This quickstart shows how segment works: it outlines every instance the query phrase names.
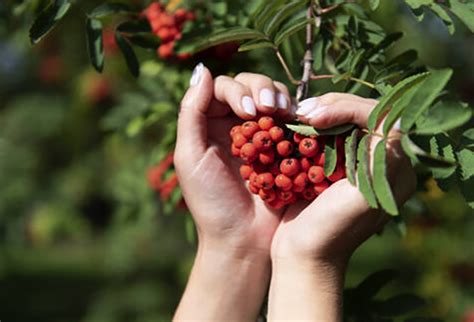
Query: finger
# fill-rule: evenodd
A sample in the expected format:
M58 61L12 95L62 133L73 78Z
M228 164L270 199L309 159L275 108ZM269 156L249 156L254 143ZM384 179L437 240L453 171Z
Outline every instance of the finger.
M283 118L294 119L295 115L293 110L291 109L292 99L291 101L291 96L288 89L286 85L280 82L274 80L273 84L277 91L276 94L276 104L278 109L277 114Z
M275 87L272 79L266 76L260 74L246 73L240 73L234 79L250 89L254 100L256 103L258 111L265 114L271 114L277 111L277 99L276 95L277 91Z
M366 99L351 94L335 93L330 93L317 97L313 97L305 100L300 103L296 112L299 120L320 129L324 129L347 123L352 123L357 125L362 128L366 128L369 114L376 105L378 101L371 99Z
M213 80L210 71L202 64L198 64L194 70L190 82L190 87L187 91L181 103L181 107L178 119L177 140L176 146L175 159L178 165L185 160L200 160L207 147L207 118L206 114L213 95Z
M220 76L215 79L214 88L214 95L216 100L229 106L236 115L243 119L251 119L255 117L257 113L257 110L250 89L232 78L227 76Z

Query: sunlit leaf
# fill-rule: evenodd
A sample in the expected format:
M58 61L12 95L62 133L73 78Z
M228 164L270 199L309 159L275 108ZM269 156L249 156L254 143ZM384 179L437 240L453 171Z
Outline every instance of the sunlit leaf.
M92 65L98 72L102 72L104 65L104 52L103 47L102 24L100 21L95 19L87 18L86 23L86 30L87 46L90 59Z
M55 0L42 11L35 20L29 31L29 36L32 44L38 43L57 23L60 20L64 17L72 5L66 0Z
M375 194L373 190L371 179L372 177L370 171L370 160L369 156L370 152L370 136L366 134L361 140L359 144L357 156L358 163L357 174L357 181L359 189L366 199L369 205L373 208L377 208L378 206Z
M379 202L382 207L388 214L393 215L398 215L398 208L393 195L390 185L388 181L386 169L387 168L386 157L386 140L382 140L377 143L374 154L373 187L377 198Z
M356 174L357 144L358 136L360 131L357 128L352 131L351 135L346 138L345 145L345 159L346 175L350 183L355 186L356 184Z
M324 172L325 176L328 177L333 174L336 168L337 162L337 151L335 141L335 137L333 136L328 136L325 142L325 146L324 155L325 153Z

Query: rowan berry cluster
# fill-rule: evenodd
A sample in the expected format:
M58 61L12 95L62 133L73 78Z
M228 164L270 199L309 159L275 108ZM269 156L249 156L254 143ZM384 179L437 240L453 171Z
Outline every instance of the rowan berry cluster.
M195 19L195 14L182 8L178 9L172 13L168 12L164 6L158 2L153 2L144 10L143 14L149 22L153 33L160 38L161 44L157 50L159 57L163 59L177 58L181 60L188 59L191 54L185 53L176 55L174 52L174 48L175 42L181 38L184 25L187 21L191 21Z
M330 176L326 177L324 171L325 153L324 155L325 137L321 136L312 136L308 137L289 131L278 125L272 117L263 116L254 121L247 121L240 125L235 126L231 129L230 134L232 140L231 151L232 155L241 159L244 163L240 168L240 174L244 180L248 180L248 187L251 192L260 196L270 207L278 209L302 199L310 201L314 199L333 183L345 177L345 172L343 146L343 137L336 137L336 142L338 157L336 169Z

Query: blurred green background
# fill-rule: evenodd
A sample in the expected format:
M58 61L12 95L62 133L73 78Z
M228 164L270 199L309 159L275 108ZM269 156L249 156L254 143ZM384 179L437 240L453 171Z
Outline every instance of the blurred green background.
M128 74L123 60L112 41L106 49L106 66L103 74L98 74L90 67L85 46L84 14L100 1L78 2L65 19L37 46L30 46L27 30L34 16L25 10L25 2L3 0L0 4L0 321L49 321L47 322L169 321L178 302L192 263L195 246L187 241L186 230L189 225L186 213L163 205L157 193L147 183L147 169L172 150L178 104L197 58L180 63L159 60L154 52L138 51L143 73L137 81ZM406 206L403 213L407 221L407 234L402 238L394 225L389 225L382 235L373 237L353 257L347 276L347 286L353 286L373 271L385 268L400 270L400 278L384 291L382 296L402 292L415 292L428 300L426 314L447 321L473 322L474 302L474 214L465 205L457 192L442 193L431 180L419 184L424 188ZM450 36L442 23L428 13L420 24L401 2L385 0L372 17L388 31L405 31L405 39L391 50L394 54L408 48L416 48L420 62L435 67L451 66L456 72L450 88L474 107L474 36L460 25L454 36ZM262 72L284 81L280 67L261 50L250 54L227 55L224 60L208 54L198 57L217 74L245 71ZM147 2L129 1L144 8Z

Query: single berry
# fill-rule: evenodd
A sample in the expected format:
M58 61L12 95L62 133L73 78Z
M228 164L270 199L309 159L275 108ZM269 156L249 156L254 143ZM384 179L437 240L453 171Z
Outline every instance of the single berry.
M259 191L259 195L262 200L266 202L272 202L276 197L276 193L275 191L270 189L271 190L260 189Z
M321 182L323 181L325 177L323 168L319 166L313 166L309 169L308 173L308 177L310 181L316 184Z
M328 181L325 180L319 183L314 185L314 190L318 195L320 194L329 187L329 185Z
M252 185L257 186L256 179L258 176L258 175L256 172L252 172L249 177L249 184L254 184Z
M280 156L286 157L290 155L293 151L293 146L291 142L287 140L283 140L277 144L277 151Z
M292 176L296 174L297 174L300 169L299 161L297 159L293 158L289 158L289 159L283 159L280 165L280 169L281 173L291 177Z
M305 189L302 193L302 195L306 200L311 201L315 199L316 197L316 192L315 192L313 187Z
M263 116L258 120L258 124L262 130L267 130L267 131L271 129L274 125L274 121L272 117L267 116Z
M286 204L285 202L278 198L278 196L275 196L277 197L273 200L268 202L268 205L272 208L277 210L283 208Z
M316 155L318 151L318 144L316 140L312 138L303 138L299 144L299 152L304 156L308 157L312 157Z
M290 191L279 191L278 194L279 199L286 202L291 200L294 196L294 194L293 192L289 190Z
M338 165L335 170L328 178L330 181L335 182L345 177L346 174L344 166L340 166Z
M270 128L269 133L271 137L271 139L275 142L280 142L284 137L284 133L283 129L277 126L272 126L274 127Z
M237 148L234 143L233 145L232 143L231 148L231 152L232 156L236 157L240 157L240 148Z
M258 175L256 180L257 184L258 187L265 190L270 189L273 187L274 183L274 178L272 174L268 172L266 172Z
M305 138L304 136L300 134L295 132L293 135L293 141L298 144Z
M303 171L307 172L310 168L312 166L315 164L313 159L308 158L304 157L303 157L300 162L301 163L301 167Z
M241 133L236 133L232 138L234 145L238 148L240 148L248 142L247 138Z
M275 185L282 190L286 191L291 190L292 186L292 180L287 176L283 174L280 174L276 176L275 181Z
M240 170L239 168L241 177L245 180L248 180L253 171L253 168L249 165L244 165L246 164L242 165L241 164Z
M272 145L272 141L270 135L267 131L257 131L253 136L253 137L252 141L256 148L261 151L269 149Z
M308 176L305 172L301 172L294 178L293 183L294 186L299 186L304 188L309 182Z
M306 189L306 187L304 186L293 185L292 191L296 193L300 193Z
M323 151L322 153L318 153L314 158L314 164L319 166L324 167L325 159L325 154Z
M242 147L240 151L240 156L243 161L248 163L252 162L257 159L258 155L258 152L254 144L250 143L245 143Z
M251 193L255 194L259 194L260 189L255 185L251 183L249 185L249 189L251 192Z
M264 151L259 154L259 160L262 164L267 165L271 164L273 163L275 158L275 154L274 150L270 150Z
M241 133L242 127L243 126L237 125L233 127L232 127L229 133L230 133L230 137L233 138L233 136L237 133Z
M260 130L260 128L257 123L258 122L252 121L246 121L248 122L244 122L241 127L241 133L248 139L252 138L254 134Z

